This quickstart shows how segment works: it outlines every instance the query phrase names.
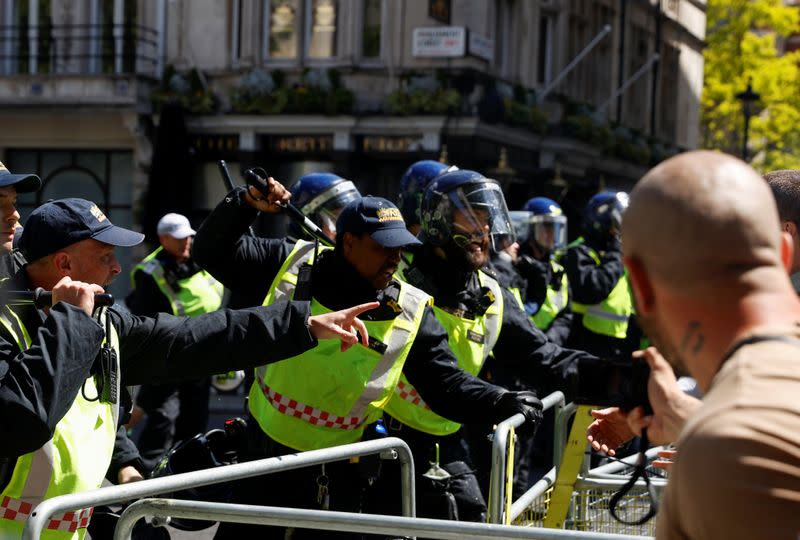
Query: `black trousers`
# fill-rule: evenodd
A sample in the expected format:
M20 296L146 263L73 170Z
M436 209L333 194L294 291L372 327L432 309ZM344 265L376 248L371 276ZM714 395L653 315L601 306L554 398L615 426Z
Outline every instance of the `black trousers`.
M237 482L233 485L233 503L257 505L327 510L349 512L360 512L362 505L363 488L359 480L358 465L347 462L338 462L260 476ZM243 540L251 538L282 540L286 538L299 539L358 539L362 535L295 528L273 527L231 523L220 523L215 539ZM240 461L251 461L264 458L297 453L298 451L285 446L268 437L253 418L248 418L246 450ZM319 500L320 484L328 481L328 503L325 509Z

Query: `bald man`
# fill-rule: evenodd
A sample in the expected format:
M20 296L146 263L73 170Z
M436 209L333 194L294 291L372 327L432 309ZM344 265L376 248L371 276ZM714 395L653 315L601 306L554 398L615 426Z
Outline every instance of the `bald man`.
M794 248L794 256L789 270L792 283L796 292L800 293L800 170L779 170L765 174L764 178L771 188L777 204L781 229L786 232L792 237Z
M800 381L800 303L786 274L793 261L793 244L790 235L780 229L777 208L768 186L752 168L733 157L711 152L691 152L670 159L649 172L634 188L623 225L624 260L629 272L639 320L656 347L641 353L653 369L647 390L655 414L645 417L641 409L634 409L626 420L636 430L645 426L655 442L676 440L679 451L658 517L657 538L717 539L797 538L800 527ZM694 376L705 395L702 404L681 393L665 356L677 373ZM595 428L594 435L611 447L615 434Z

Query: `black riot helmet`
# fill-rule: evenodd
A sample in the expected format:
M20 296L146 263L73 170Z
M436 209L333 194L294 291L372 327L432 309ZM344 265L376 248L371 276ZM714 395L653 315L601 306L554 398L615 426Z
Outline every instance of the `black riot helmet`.
M421 224L421 240L435 246L441 246L451 241L460 247L469 243L472 235L479 234L488 234L491 242L491 246L497 253L515 242L515 233L501 188L495 180L487 178L478 172L467 170L456 170L445 172L432 180L424 193L420 210Z

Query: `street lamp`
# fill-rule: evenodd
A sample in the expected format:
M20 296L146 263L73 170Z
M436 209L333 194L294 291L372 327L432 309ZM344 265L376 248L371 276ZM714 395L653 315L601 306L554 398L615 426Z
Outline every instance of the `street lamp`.
M742 158L745 162L748 161L748 144L749 122L752 115L752 104L761 99L761 96L752 90L752 78L749 78L747 88L744 92L739 93L735 97L742 102L744 118L744 128L742 150Z
M510 185L513 182L517 175L517 171L509 164L507 148L501 146L498 158L498 163L496 167L492 168L487 171L501 186L504 192L507 192Z

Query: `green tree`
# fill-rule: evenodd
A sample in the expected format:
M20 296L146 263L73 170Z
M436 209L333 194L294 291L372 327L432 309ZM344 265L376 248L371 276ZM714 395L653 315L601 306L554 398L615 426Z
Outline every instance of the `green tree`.
M755 105L749 133L749 151L753 165L764 171L800 167L800 53L781 54L777 45L785 37L800 31L800 9L785 6L782 0L709 0L707 10L707 47L704 52L704 87L701 103L702 114L701 143L703 147L721 150L736 155L740 155L744 119L741 102L734 96L747 87L748 80L752 78L753 89L762 96L760 102Z

